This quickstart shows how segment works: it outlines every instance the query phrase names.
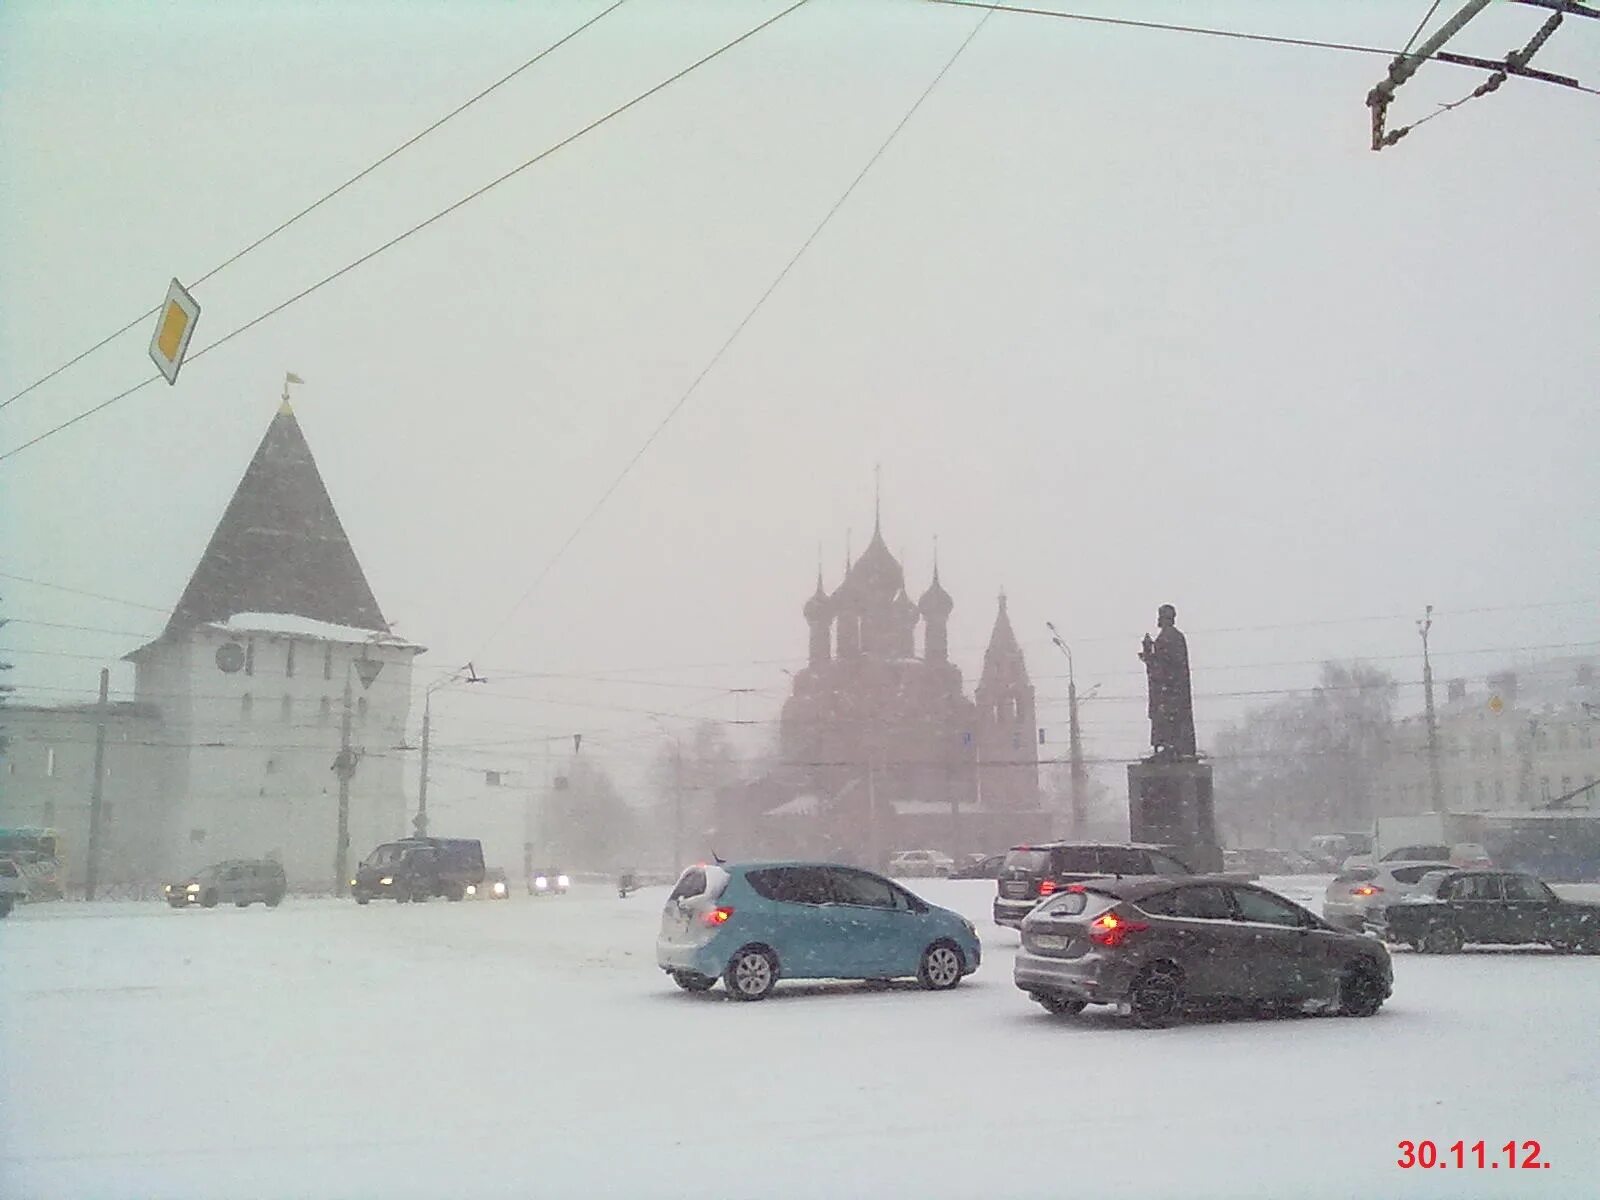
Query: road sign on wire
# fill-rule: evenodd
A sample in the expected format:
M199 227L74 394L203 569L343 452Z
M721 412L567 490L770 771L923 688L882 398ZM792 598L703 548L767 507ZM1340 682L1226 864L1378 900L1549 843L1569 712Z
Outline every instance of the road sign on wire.
M174 384L191 339L200 311L199 305L175 277L170 284L166 299L162 307L149 349L150 356L170 384Z

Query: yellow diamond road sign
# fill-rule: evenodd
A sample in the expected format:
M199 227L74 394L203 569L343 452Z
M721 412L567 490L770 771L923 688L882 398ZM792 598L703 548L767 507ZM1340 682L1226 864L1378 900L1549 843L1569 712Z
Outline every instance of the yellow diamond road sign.
M148 353L170 384L174 383L190 342L200 312L199 305L175 277L170 284L166 299L162 306Z

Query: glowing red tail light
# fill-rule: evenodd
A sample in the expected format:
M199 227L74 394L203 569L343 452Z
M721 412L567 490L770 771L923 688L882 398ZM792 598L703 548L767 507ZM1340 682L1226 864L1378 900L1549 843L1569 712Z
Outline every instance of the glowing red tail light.
M1050 879L1045 879L1040 881L1039 886L1039 896L1044 897L1052 895L1056 889L1056 884L1054 880Z
M1147 923L1128 919L1117 915L1116 911L1107 911L1090 923L1090 941L1109 947L1121 946L1129 934L1146 931L1150 928Z
M729 906L720 906L702 914L700 918L702 924L713 928L718 927L730 919L734 912L733 908Z
M1355 896L1370 896L1382 893L1385 890L1380 886L1365 884L1351 888L1351 894Z

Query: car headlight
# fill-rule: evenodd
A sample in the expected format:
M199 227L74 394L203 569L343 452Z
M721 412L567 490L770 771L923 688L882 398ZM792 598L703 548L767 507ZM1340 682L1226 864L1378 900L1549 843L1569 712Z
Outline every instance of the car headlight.
M496 882L493 884L492 891L497 896L504 896L507 890L505 882Z
M393 876L384 876L379 881L381 886L389 886L393 884Z
M349 882L349 886L354 887L358 885L357 879L353 878Z
M557 877L557 886L564 888L570 886L570 882L569 877L563 874Z
M548 879L544 876L537 876L534 882L534 885L536 889L542 890L548 888Z
M198 883L192 883L186 886L186 891L190 893L197 893L200 889Z
M475 896L477 893L477 887L473 884L466 885L465 894L468 896Z
M172 885L168 884L163 885L163 892L166 894L170 894L172 891Z

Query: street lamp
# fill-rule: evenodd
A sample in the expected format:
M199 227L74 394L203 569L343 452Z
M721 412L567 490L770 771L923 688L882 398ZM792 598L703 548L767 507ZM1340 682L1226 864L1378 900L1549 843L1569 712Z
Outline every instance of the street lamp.
M1065 654L1069 669L1069 742L1071 805L1074 836L1082 837L1087 823L1085 788L1086 779L1082 755L1077 694L1075 684L1075 675L1071 650L1059 635L1053 623L1047 621L1046 625L1051 634L1051 641Z
M470 661L466 666L428 686L425 690L424 714L422 728L420 773L417 812L412 824L417 837L427 837L427 792L429 776L429 759L431 716L431 695L435 691L457 681L469 684L480 684L488 681L477 674L473 665Z

